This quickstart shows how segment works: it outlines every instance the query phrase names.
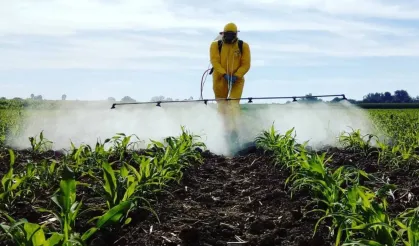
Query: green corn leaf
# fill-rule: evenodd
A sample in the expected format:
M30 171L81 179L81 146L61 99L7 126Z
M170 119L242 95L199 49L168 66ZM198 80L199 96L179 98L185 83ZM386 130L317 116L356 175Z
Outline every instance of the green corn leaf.
M119 220L123 214L124 214L130 209L133 204L132 200L128 200L119 204L107 211L104 215L100 216L97 222L96 223L96 227L92 228L85 232L82 236L82 240L86 241L88 239L92 236L95 232L111 223L113 223Z
M23 225L26 236L26 238L27 242L31 242L31 245L37 246L40 245L44 245L46 242L46 240L44 232L41 227L37 224L27 222Z
M50 246L61 245L62 245L64 237L63 234L57 233L58 232L53 232L51 236L48 239L46 245Z
M71 211L71 207L73 203L76 199L76 184L74 172L66 165L65 165L63 170L61 182L60 180L60 191L62 195L60 197L60 203L62 207L64 213L68 213Z
M360 240L358 241L351 241L347 243L342 244L342 246L373 246L387 246L389 245L384 245L378 242L371 240Z
M115 203L117 200L117 183L114 171L108 162L104 161L102 164L103 172L105 183L104 187L105 191L108 195L108 197L109 207L113 207Z

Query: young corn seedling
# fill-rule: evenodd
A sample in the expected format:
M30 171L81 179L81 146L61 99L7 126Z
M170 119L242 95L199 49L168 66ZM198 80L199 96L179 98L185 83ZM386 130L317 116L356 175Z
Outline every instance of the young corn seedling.
M368 156L370 152L371 146L371 141L375 139L378 139L375 135L371 134L367 134L362 136L360 130L359 129L355 130L354 130L350 133L346 132L339 136L339 141L343 146L345 148L351 151L355 152L359 152L364 156Z
M158 159L154 159L145 156L141 156L137 154L133 154L133 160L138 165L138 169L131 165L125 164L132 172L135 176L137 181L138 181L138 185L136 193L140 196L146 196L151 195L161 191L161 188L166 185L167 182L171 180L175 180L175 178L171 176L171 173L166 171L168 169L163 169L163 171L159 171L158 166Z
M274 125L272 125L269 131L263 131L260 135L256 137L255 142L258 148L264 149L265 152L275 152L275 151L278 147L278 142L279 142L282 135L278 134L276 130L275 129Z
M415 146L410 145L406 143L400 143L399 154L399 156L400 162L405 163L409 163L416 160L414 152Z
M130 174L128 169L124 163L119 171L115 171L111 166L111 164L104 160L102 160L103 181L100 181L105 192L104 196L106 200L108 211L122 204L129 204L129 206L126 205L122 206L128 210L121 211L120 209L118 214L114 214L111 220L112 223L119 223L125 220L125 224L129 223L131 219L127 216L129 212L135 204L136 197L134 196L138 186L138 182L133 175ZM101 217L96 217L91 220L97 219Z
M342 209L344 206L342 199L344 198L347 187L358 184L361 176L368 178L368 176L364 171L351 167L342 166L333 171L326 166L327 161L332 157L326 158L326 154L307 156L305 153L301 153L300 168L286 180L286 184L292 181L291 190L292 192L298 189L305 187L309 189L313 192L314 198L309 204L315 203L319 205L320 208L312 211L321 211L326 214L333 213Z
M36 172L35 174L38 180L39 181L35 183L40 187L44 189L51 189L51 184L59 183L58 182L58 180L60 172L62 168L58 164L57 166L57 161L53 160L47 160L43 159L40 163L36 164Z
M97 220L95 227L93 227L86 231L81 237L81 242L88 242L89 239L98 231L110 225L115 223L117 217L118 218L119 218L121 214L125 214L125 213L133 208L133 204L132 201L128 200L120 203L107 211L101 216L95 218L93 218Z
M336 245L360 245L381 245L396 246L398 241L401 239L400 235L395 228L391 219L386 212L387 200L386 202L385 194L388 189L395 188L391 185L386 185L374 193L366 187L360 185L351 187L347 193L347 199L345 203L347 207L338 212L327 215L333 218L334 223L332 227L337 231L336 235ZM325 218L324 216L319 221Z
M270 152L274 154L276 160L274 164L283 166L286 168L290 168L293 173L294 171L294 167L299 165L299 157L300 153L305 152L305 147L308 142L306 142L301 145L296 145L295 133L293 137L292 135L294 128L289 129L284 135L278 134L275 130L274 126L272 125L269 131L264 131L261 135L257 136L255 142L257 147L265 150L265 152Z
M52 232L46 231L44 230L48 224L48 222L42 225L34 224L36 223L30 223L25 219L21 219L16 221L8 215L3 213L4 217L8 219L11 224L11 226L1 222L0 227L5 234L13 241L15 245L24 246L76 246L86 246L89 239L99 230L107 226L114 216L119 213L128 209L131 204L124 202L107 211L104 215L99 217L95 227L93 227L88 230L81 236L77 233L69 233L69 240L66 240L66 233ZM63 223L64 220L62 215L55 214L58 219ZM48 234L52 235L47 239ZM73 203L72 210L74 207L75 203Z
M180 163L180 155L178 151L169 146L166 146L160 142L152 140L147 149L145 157L135 154L133 155L133 159L138 168L137 169L130 165L127 165L136 177L139 185L139 191L141 191L141 195L152 194L157 192L170 181L179 181L182 176L182 163Z
M97 220L96 225L81 235L73 230L83 201L76 201L76 182L74 177L75 175L73 171L67 166L65 166L60 184L60 189L52 198L55 204L60 208L60 212L49 211L41 208L40 211L52 212L59 221L61 226L61 233L54 233L55 239L59 239L62 241L60 245L81 245L85 246L92 235L101 229L121 219L122 215L126 214L131 209L133 204L132 201L125 198L113 206L102 215L94 218L91 220ZM108 168L105 163L105 168Z
M45 138L44 137L43 132L42 130L39 136L39 140L38 142L37 136L33 137L29 137L30 145L31 143L32 152L35 154L40 154L44 152L45 151L50 150L53 143L53 142Z
M74 171L77 175L81 175L85 173L90 171L94 171L95 169L99 169L99 161L106 158L101 158L104 156L99 155L93 151L91 146L83 144L76 148L72 142L71 144L71 151L68 157L63 162L69 163Z
M45 211L53 213L59 221L61 226L61 230L63 234L63 243L66 244L71 241L78 237L78 234L75 234L73 228L74 230L76 220L80 209L82 205L82 201L76 201L76 186L75 175L73 171L66 164L62 172L62 177L60 183L60 188L54 195L51 199L60 209L59 213L42 209L39 211Z
M43 224L42 226L37 224L28 222L26 219L20 219L19 221L15 221L14 219L9 216L5 215L11 224L12 225L8 225L4 223L0 223L0 227L7 237L11 239L14 245L21 246L58 246L65 245L62 241L62 237L59 233L53 232L47 240L47 234L44 230L45 226Z
M133 134L133 135L127 136L123 133L118 133L108 142L113 143L113 145L109 151L110 152L114 155L117 156L119 161L123 161L128 155L129 151L129 147L132 145L135 146L140 140L137 136ZM131 142L131 138L134 136L139 140L136 142ZM105 143L107 142L106 140Z
M399 215L397 217L394 221L400 227L399 232L403 237L403 242L405 246L410 246L419 245L419 207L415 208L412 208L408 209Z
M9 149L9 154L10 158L9 169L7 173L3 176L1 180L0 199L0 208L4 209L8 209L12 206L15 199L20 196L20 195L23 191L22 189L18 189L25 180L25 176L21 177L17 176L19 175L14 174L15 155L13 151L14 150Z
M57 232L53 232L47 240L47 234L44 230L48 222L42 225L31 223L24 219L17 221L7 215L5 215L12 224L11 226L3 224L0 225L1 227L12 240L18 245L50 246L57 245L73 246L78 245L86 245L80 238L78 234L73 231L78 213L82 203L76 202L76 182L74 178L74 172L66 166L63 171L60 183L60 188L52 198L54 202L60 209L59 213L41 208L39 208L39 211L52 213L60 223L61 233Z
M66 164L63 169L59 189L54 195L51 199L59 209L59 212L49 210L42 208L37 209L42 212L47 212L53 214L55 218L59 221L60 225L60 233L54 233L55 239L60 241L60 245L72 246L75 245L85 245L85 242L79 234L74 230L77 218L79 214L80 209L82 205L82 201L78 202L76 199L76 184L75 175L74 171L69 168Z
M401 143L395 144L391 146L381 142L378 143L380 149L379 151L379 155L378 162L384 162L393 167L400 167L400 165L404 164L415 163L416 157L414 150L414 146L410 146L406 144Z
M200 141L194 141L200 136L188 133L182 125L181 130L181 135L177 138L170 138L166 140L167 144L173 149L175 149L179 152L180 156L180 160L183 165L187 165L191 163L197 163L201 164L203 160L200 154L206 147L204 143Z
M98 141L96 142L95 149L92 154L93 154L95 159L108 159L110 155L112 152L111 150L107 151L105 147L106 144L112 140L110 139L104 139L106 140L102 143Z
M62 178L60 182L60 186L59 193L54 195L52 199L54 202L61 210L59 214L56 214L56 216L60 221L62 229L64 236L64 243L70 240L70 236L73 234L76 220L80 209L82 205L82 201L76 201L76 184L74 172L67 166L65 166L62 173Z
M23 170L17 175L13 175L17 178L21 179L22 181L19 186L19 197L20 199L24 199L28 198L31 194L34 198L35 196L34 191L38 188L37 185L39 185L39 179L37 175L37 171L36 166L32 161L28 161L25 166Z
M205 144L201 142L195 142L193 141L196 136L190 134L185 131L183 127L181 136L177 138L173 137L169 137L165 138L164 143L152 140L150 144L148 145L146 154L151 157L151 162L153 165L154 171L159 174L160 178L159 183L166 183L171 180L180 181L183 175L182 169L192 163L202 163L202 157L197 149L204 147L205 149Z

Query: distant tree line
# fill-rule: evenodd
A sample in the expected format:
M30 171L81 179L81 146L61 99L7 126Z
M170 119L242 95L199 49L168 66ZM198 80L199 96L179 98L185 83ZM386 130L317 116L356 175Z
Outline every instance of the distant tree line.
M358 100L348 99L350 101L354 103L419 103L419 96L414 97L410 96L408 92L405 90L396 90L393 94L389 92L382 92L368 93L368 94L364 96L362 100ZM342 100L343 99L335 97L332 101L335 102Z
M182 101L179 99L174 99L170 97L158 96L153 96L150 101L154 102L163 101ZM128 96L126 96L121 99L121 102L128 103L132 102L136 102L136 100ZM108 100L109 101L115 102L117 100L113 97L109 97ZM193 100L193 98L192 96L187 99L182 99L185 100Z

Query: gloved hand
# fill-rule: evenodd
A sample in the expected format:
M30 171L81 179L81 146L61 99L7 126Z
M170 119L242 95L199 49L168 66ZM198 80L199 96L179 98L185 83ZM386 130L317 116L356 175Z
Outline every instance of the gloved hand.
M223 76L225 80L229 81L229 77L231 77L227 74L224 74Z
M226 82L231 81L232 81L233 84L237 79L237 77L235 76L229 76L228 74L224 74L224 76L223 77L228 81Z
M237 77L233 75L232 78L232 82L235 83L237 79Z

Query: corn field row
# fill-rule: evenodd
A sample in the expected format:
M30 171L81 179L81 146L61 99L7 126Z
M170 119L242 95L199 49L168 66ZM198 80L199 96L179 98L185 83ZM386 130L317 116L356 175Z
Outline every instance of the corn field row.
M0 224L2 241L9 239L16 245L85 245L96 232L116 225L120 226L129 224L132 218L128 215L137 209L144 208L153 211L149 201L170 182L178 182L182 177L182 171L189 166L202 162L201 152L205 145L200 142L195 142L195 137L182 129L182 134L178 137L168 137L162 142L153 141L141 154L131 150L132 145L136 143L131 141L132 136L118 135L94 146L84 145L77 147L72 145L69 153L59 157L59 161L53 158L44 158L42 156L58 154L44 149L49 142L41 133L39 138L33 138L33 149L27 153L20 153L26 160L20 160L20 165L16 166L18 160L13 150L9 149L7 156L2 152L2 159L9 157L10 163L7 172L1 179L0 200L1 217L5 220ZM36 206L36 212L48 214L43 222L37 223L30 222L25 218L14 218L8 214L23 204L26 206L41 203L47 206ZM95 224L81 233L76 230L77 226L76 221L83 218L83 214L91 215L85 219ZM86 193L98 196L97 202L89 202ZM110 145L110 148L105 150L105 145Z
M78 147L71 143L67 154L50 150L51 142L41 133L37 136L30 137L31 150L13 150L4 145L5 139L19 133L20 112L12 110L0 110L0 163L9 165L0 167L0 241L20 245L95 245L96 238L136 223L138 214L148 210L158 221L159 217L152 205L165 193L165 189L175 183L180 183L186 170L201 165L205 159L202 154L206 147L196 136L182 128L179 136L166 138L163 142L152 141L146 149L137 152L135 147L140 139L133 135L118 134L93 146L83 144ZM362 166L333 163L334 155L326 151L316 152L308 150L309 141L300 145L295 139L297 133L292 129L284 133L278 133L273 127L260 134L256 141L257 147L274 156L276 166L289 172L289 176L285 183L290 199L299 192L309 192L311 199L307 204L304 216L318 217L318 224L326 223L329 227L329 234L336 245L403 245L408 246L419 245L418 206L407 207L399 213L388 210L391 202L400 198L414 200L411 196L416 195L409 191L403 196L397 196L397 185L379 172L370 172ZM379 168L391 170L407 170L413 177L417 177L419 158L419 110L369 110L378 130L386 134L385 139L357 130L343 133L338 138L345 151L377 163ZM314 226L313 235L318 230Z
M335 245L403 245L408 246L419 245L419 230L417 226L419 222L419 207L408 208L393 218L387 211L388 205L387 199L398 187L386 180L370 174L363 170L351 165L335 167L327 164L333 156L326 157L326 151L320 154L307 152L305 147L307 143L300 145L295 142L292 129L284 134L278 134L273 127L270 131L265 131L257 140L258 146L275 155L277 165L291 171L286 183L292 193L306 188L312 196L312 200L306 205L311 208L306 215L313 213L321 213L318 224L325 220L330 224L330 233L335 239ZM382 140L371 134L362 135L358 130L342 134L339 139L345 149L366 156L376 154L378 164L385 165L391 169L406 168L417 169L419 162L419 112L414 110L401 111L381 110L372 110L371 114L380 129L384 130L388 140ZM374 139L376 147L372 145Z

